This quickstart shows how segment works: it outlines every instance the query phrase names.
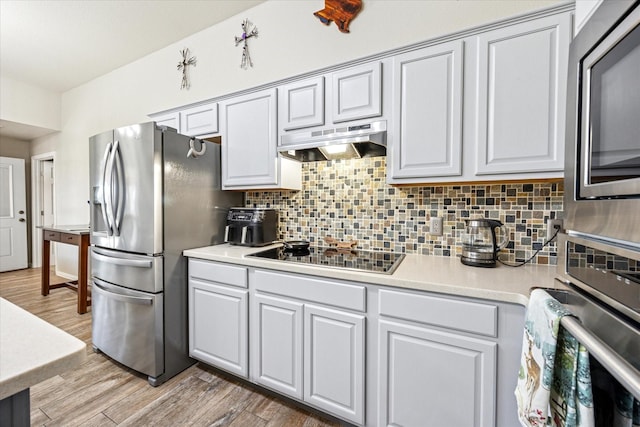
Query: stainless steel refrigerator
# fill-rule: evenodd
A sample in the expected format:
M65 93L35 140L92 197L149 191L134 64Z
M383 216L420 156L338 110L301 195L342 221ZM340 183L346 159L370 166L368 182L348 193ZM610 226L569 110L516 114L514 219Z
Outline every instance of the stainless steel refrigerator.
M223 243L228 207L243 205L243 193L221 191L220 146L211 142L193 140L169 128L158 126L153 122L119 128L90 137L91 221L91 249L92 339L94 349L131 368L147 375L150 385L158 385L194 363L188 356L187 263L181 252L185 249Z

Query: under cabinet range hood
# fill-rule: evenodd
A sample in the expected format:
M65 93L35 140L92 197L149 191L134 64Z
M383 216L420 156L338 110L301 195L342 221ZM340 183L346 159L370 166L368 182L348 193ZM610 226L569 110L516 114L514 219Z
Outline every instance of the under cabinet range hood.
M300 132L283 135L278 150L282 156L303 162L310 162L331 160L381 156L386 156L386 137L387 125L386 121L377 121L364 124L305 132Z

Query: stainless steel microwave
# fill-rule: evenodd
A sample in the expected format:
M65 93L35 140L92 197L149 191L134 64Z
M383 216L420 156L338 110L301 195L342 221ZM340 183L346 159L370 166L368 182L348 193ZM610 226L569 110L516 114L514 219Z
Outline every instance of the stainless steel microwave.
M570 231L592 235L607 240L617 240L625 244L640 245L640 175L640 1L603 1L571 44L569 62L565 171L565 228Z

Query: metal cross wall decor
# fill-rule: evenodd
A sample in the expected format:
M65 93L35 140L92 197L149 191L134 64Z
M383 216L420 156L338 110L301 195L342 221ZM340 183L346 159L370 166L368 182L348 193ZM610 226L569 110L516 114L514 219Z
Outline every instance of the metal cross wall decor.
M242 54L242 58L240 67L246 70L249 66L254 67L250 57L249 50L247 42L249 38L258 36L258 31L256 26L251 23L248 19L245 19L241 25L243 32L241 37L235 36L235 46L238 46L238 44L243 43Z
M178 71L182 71L182 78L181 85L180 89L190 89L190 84L188 70L188 66L196 66L197 59L193 56L189 57L190 52L188 48L183 48L180 52L182 56L182 60L178 63L177 68Z

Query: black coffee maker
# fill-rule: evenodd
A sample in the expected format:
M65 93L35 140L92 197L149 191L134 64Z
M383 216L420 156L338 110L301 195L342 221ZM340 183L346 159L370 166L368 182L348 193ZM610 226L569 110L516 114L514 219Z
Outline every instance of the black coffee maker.
M495 267L497 259L498 252L507 245L509 238L508 231L505 225L501 222L496 220L481 218L465 220L466 224L466 229L462 236L462 253L461 262L466 265L482 267ZM496 229L500 230L501 238L497 244Z
M275 242L278 238L278 214L277 210L268 208L230 208L227 218L227 224L225 230L225 242L235 245L250 246L264 246Z

